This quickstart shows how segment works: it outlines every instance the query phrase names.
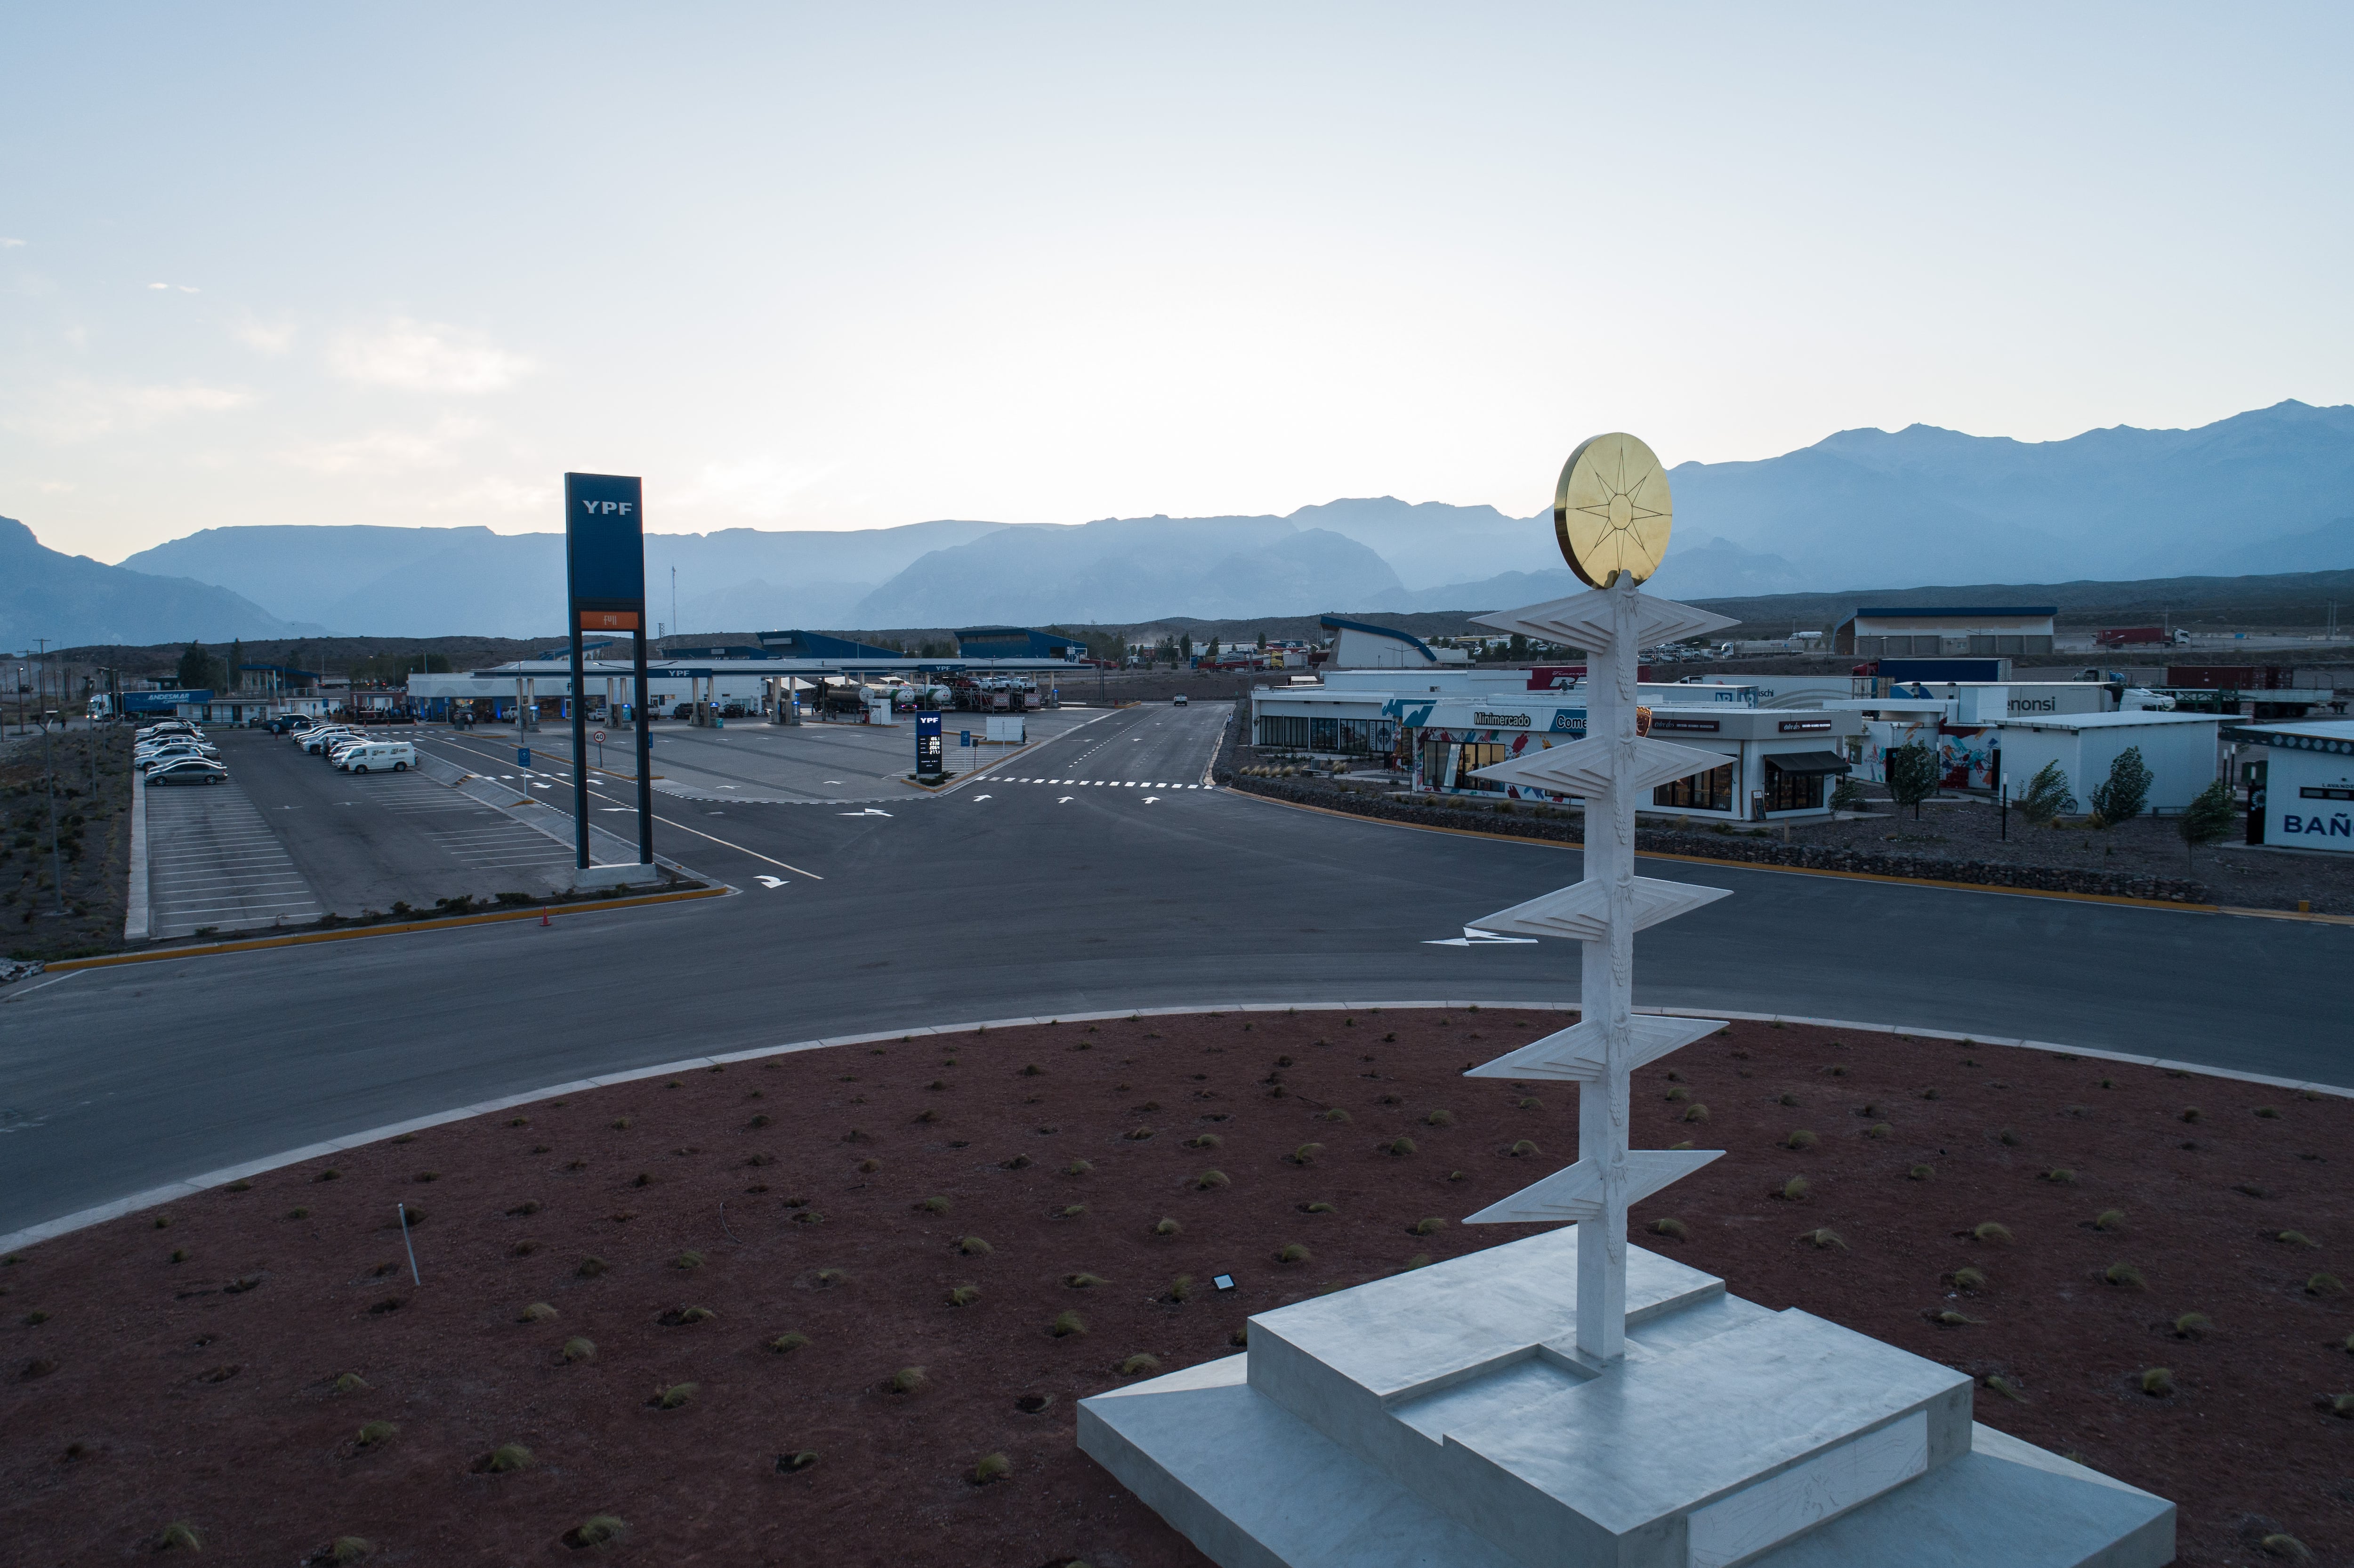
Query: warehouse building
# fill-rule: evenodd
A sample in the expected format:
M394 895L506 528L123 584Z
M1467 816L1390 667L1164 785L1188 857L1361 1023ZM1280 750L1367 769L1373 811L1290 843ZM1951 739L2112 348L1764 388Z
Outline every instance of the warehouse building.
M2027 607L1914 607L1859 608L1834 633L1835 652L1869 659L1887 657L1994 657L2052 652L2056 606Z

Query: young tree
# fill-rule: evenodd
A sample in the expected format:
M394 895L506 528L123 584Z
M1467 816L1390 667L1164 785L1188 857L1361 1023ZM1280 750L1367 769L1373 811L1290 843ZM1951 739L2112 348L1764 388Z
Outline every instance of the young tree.
M2072 813L2077 810L2077 801L2069 789L2066 776L2054 761L2046 763L2031 779L2025 793L2014 803L2030 822L2041 826L2065 813Z
M242 690L244 667L246 660L240 638L233 641L228 662L227 672L222 683L228 691L235 692Z
M2116 758L2106 780L2094 790L2091 800L2092 809L2103 825L2125 821L2139 815L2145 808L2153 779L2137 747L2128 747Z
M2178 820L2178 830L2185 843L2187 864L2195 869L2195 848L2218 843L2230 835L2234 826L2237 811L2231 788L2227 781L2219 778L2196 797Z
M1886 751L1882 759L1885 782L1893 800L1900 808L1910 805L1919 820L1921 803L1935 795L1940 784L1942 771L1936 751L1932 747L1916 741Z
M175 673L176 683L183 689L204 689L210 685L214 661L199 642L191 641L180 657Z

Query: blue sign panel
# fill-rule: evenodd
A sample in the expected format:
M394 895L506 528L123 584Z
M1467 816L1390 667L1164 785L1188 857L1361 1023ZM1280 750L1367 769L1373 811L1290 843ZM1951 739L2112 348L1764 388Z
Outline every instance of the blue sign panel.
M916 717L917 760L916 770L919 775L937 775L942 771L942 715L937 711L918 713Z
M574 609L641 609L645 599L642 480L636 477L570 473L565 474L567 588Z

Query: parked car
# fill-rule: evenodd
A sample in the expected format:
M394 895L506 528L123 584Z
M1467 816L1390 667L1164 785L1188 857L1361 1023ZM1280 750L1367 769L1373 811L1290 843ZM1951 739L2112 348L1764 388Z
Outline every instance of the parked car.
M133 764L135 768L143 773L170 761L189 758L208 761L217 761L217 747L192 744L163 747L150 752L134 752Z
M417 763L417 753L413 743L405 741L371 740L338 749L334 759L336 768L356 774L363 774L375 770L404 771Z
M191 721L169 720L134 731L134 742L142 742L174 736L187 736L202 739L202 729Z
M1172 699L1172 705L1189 705L1187 694L1176 694Z
M225 782L228 775L227 768L216 761L197 756L180 756L160 762L145 771L145 782L150 786L159 783L186 784L219 784Z
M345 737L358 739L357 733L334 726L316 726L294 737L296 746L309 754L327 756L335 741Z

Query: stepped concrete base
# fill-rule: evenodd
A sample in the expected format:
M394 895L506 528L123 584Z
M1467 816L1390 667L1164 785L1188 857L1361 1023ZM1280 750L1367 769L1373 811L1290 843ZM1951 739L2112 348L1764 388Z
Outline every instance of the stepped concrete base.
M2173 1560L2174 1506L1971 1422L1969 1380L1947 1369L1798 1311L1773 1312L1725 1294L1722 1282L1639 1248L1628 1248L1628 1358L1610 1369L1584 1365L1575 1348L1575 1228L1564 1229L1253 1318L1248 1352L1082 1401L1079 1444L1225 1568L1459 1565L1463 1568L1829 1568L1833 1564L2154 1568Z

